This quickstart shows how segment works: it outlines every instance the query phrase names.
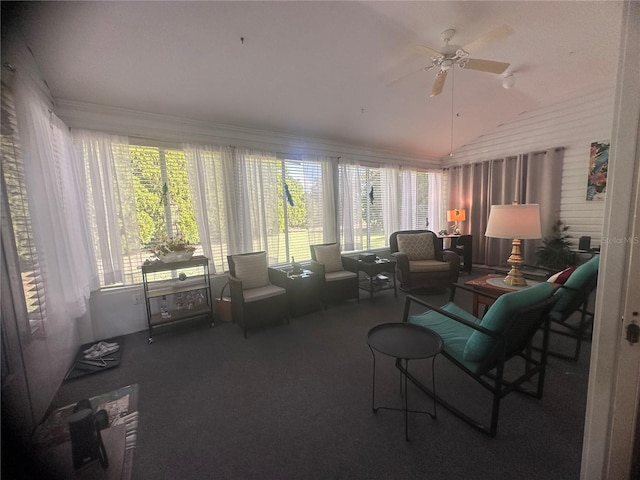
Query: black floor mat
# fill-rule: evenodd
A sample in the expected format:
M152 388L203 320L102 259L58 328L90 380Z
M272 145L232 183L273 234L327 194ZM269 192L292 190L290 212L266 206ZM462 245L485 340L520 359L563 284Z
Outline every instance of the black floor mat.
M85 344L80 347L77 354L72 367L64 378L65 381L113 368L119 366L124 340L123 336L102 340ZM84 351L100 341L104 341L110 343L117 343L120 347L118 351L105 355L102 359L88 360L84 358Z

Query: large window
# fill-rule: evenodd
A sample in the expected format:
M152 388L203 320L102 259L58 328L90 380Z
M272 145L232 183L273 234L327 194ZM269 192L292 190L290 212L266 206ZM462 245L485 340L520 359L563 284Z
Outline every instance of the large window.
M281 198L282 207L278 209L280 230L284 237L283 248L278 253L278 263L284 263L290 261L293 256L297 262L310 259L310 245L323 243L323 206L324 198L322 170L322 163L299 160L289 158L282 161L282 176L284 180L280 185L280 189L284 194Z
M441 210L443 203L440 198L441 186L441 173L428 172L424 171L417 171L415 174L415 208L413 228L421 229L425 228L437 232L442 228L441 224L442 214Z
M148 245L164 239L181 236L194 244L200 243L187 176L185 155L182 150L135 145L130 145L129 150L132 166L136 208L141 245Z
M134 144L125 138L80 131L76 134L83 154L96 256L101 274L101 286L137 284L141 281L139 266L150 257L147 249L153 242L180 235L198 247L196 253L208 256L213 271L220 273L228 270L227 255L266 250L270 265L287 264L293 259L302 263L310 259L310 245L340 240L343 251L360 251L384 248L391 232L401 228L421 228L432 215L433 197L432 173L410 172L408 188L401 188L401 177L407 173L396 166L381 167L350 164L337 165L332 158L283 155L238 147L190 145L180 147ZM334 176L339 182L339 189L334 183Z
M358 251L381 248L388 244L387 233L389 220L385 220L383 207L390 203L397 204L397 201L389 197L389 172L384 168L377 168L358 165L341 165L339 178L340 186L340 207L341 243L344 251Z
M95 132L80 132L77 137L84 158L94 242L102 286L135 284L141 281L139 266L150 257L148 250L151 244L169 237L182 236L197 247L196 253L209 256L213 272L227 271L227 254L266 250L271 264L287 264L293 256L298 262L310 259L310 245L323 242L326 231L325 201L333 192L325 193L327 173L326 162L309 160L229 147L211 147L187 146L183 148L128 144L121 139L107 136L97 137Z

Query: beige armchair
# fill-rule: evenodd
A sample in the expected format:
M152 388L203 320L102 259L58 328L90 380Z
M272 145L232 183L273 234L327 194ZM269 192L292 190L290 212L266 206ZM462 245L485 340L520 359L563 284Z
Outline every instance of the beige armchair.
M320 278L321 286L321 300L326 309L327 303L336 303L347 299L354 298L359 302L359 284L358 261L357 259L344 256L341 255L339 243L327 243L329 244L310 245L312 260L310 264L310 269Z
M288 320L288 298L284 283L276 270L268 267L266 252L256 252L228 256L229 272L229 282L231 301L232 320L240 325L246 338L248 328L283 319Z
M409 291L424 287L433 287L450 288L451 284L457 282L460 268L460 258L455 252L443 250L442 239L436 236L434 232L427 230L410 230L394 232L390 237L390 252L397 262L396 274L403 290Z

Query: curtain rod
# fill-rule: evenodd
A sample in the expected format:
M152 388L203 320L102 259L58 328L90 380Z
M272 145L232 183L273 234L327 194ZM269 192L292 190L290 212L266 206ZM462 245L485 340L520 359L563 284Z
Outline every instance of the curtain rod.
M484 163L495 161L503 161L507 158L513 157L517 157L519 155L528 155L545 154L551 150L556 152L563 151L567 147L562 146L558 147L553 147L542 150L533 151L524 154L520 153L520 154L509 155L501 158L497 158L468 163L446 167L443 168L443 172L452 169L461 168L468 165L472 165L474 166L481 165Z

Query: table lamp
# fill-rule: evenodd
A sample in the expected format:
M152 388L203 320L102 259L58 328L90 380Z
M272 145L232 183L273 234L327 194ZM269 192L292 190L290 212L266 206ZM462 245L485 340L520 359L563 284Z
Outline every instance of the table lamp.
M457 235L461 234L460 233L457 222L466 220L466 210L462 209L447 210L447 222L455 222L451 226L452 233Z
M526 281L520 269L523 263L521 252L521 239L536 239L541 238L540 212L538 204L514 204L510 205L492 205L485 236L492 238L512 239L512 248L510 256L507 262L512 268L504 280L505 284L512 286L526 286Z

